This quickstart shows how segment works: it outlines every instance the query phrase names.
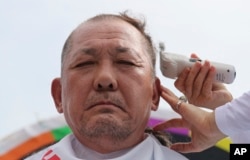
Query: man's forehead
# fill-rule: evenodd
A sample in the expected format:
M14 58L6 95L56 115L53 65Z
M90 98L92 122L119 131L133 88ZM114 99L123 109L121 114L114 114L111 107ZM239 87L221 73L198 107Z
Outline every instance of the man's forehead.
M122 30L124 33L133 34L137 33L137 35L140 35L140 32L131 24L121 19L115 18L112 18L108 19L102 19L92 20L86 21L80 24L74 31L74 32L78 32L78 33L83 31L94 30L92 29L99 31L103 31L111 29L122 29Z
M73 43L77 43L80 41L89 41L92 39L101 39L103 38L108 40L109 39L115 39L113 38L123 39L124 42L134 43L134 42L142 44L142 36L140 32L134 27L130 24L122 20L117 19L113 19L109 20L110 19L106 19L104 20L86 21L79 25L74 31L72 35L72 37Z
M143 38L142 34L138 31L139 30L129 23L121 19L116 18L110 19L105 18L107 19L102 19L86 21L82 23L75 29L73 34L71 38L72 38L72 43L74 43L73 46L75 46L75 44L85 44L80 47L81 48L77 47L78 48L73 47L72 51L75 53L84 48L88 50L98 46L98 44L104 44L103 42L108 45L108 42L112 42L113 46L114 47L121 49L122 49L126 48L127 52L130 51L135 51L138 53L144 54L146 53L146 49L143 45ZM106 39L105 41L100 41L102 38ZM98 39L99 41L95 41ZM108 41L111 40L113 41Z

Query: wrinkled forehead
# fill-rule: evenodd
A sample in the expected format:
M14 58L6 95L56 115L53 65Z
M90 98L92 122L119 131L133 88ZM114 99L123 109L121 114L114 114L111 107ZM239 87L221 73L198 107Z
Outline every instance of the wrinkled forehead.
M132 25L127 22L117 18L118 19L106 19L86 21L82 23L73 31L68 39L68 42L63 53L62 60L62 68L69 62L71 58L75 56L79 49L85 48L90 49L97 49L95 48L101 45L97 45L100 44L108 44L107 41L112 42L113 46L117 47L125 48L129 50L133 50L146 59L151 65L153 72L153 65L151 62L151 58L148 52L147 47L147 43L145 38L140 31ZM117 39L113 40L109 41L109 39ZM103 40L99 40L103 38ZM121 45L125 44L125 46ZM97 43L99 44L95 45Z
M67 61L73 56L77 53L84 48L93 49L100 49L106 45L107 49L112 46L113 48L118 47L125 48L136 51L140 55L147 58L150 63L150 57L147 52L145 40L142 35L140 31L139 31L133 26L127 22L116 18L118 19L109 19L93 20L84 22L77 27L72 33L70 37L70 43L67 56Z

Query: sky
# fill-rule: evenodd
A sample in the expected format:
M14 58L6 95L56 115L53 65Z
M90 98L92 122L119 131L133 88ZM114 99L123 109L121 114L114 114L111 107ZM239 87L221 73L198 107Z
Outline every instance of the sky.
M231 84L226 85L234 97L238 97L249 89L250 76L248 75L250 47L250 1L246 0L156 0L93 0L89 1L71 0L7 0L0 0L0 101L0 139L18 130L23 127L44 119L58 115L55 108L50 92L50 86L53 78L60 76L60 56L63 45L67 37L73 29L86 19L101 13L118 13L125 10L129 10L138 15L145 18L147 23L147 30L153 38L154 43L165 42L166 50L188 56L192 53L197 53L203 59L234 65L236 69L237 75L235 81ZM174 80L163 77L159 68L159 63L157 63L157 75L161 80L163 84L173 90L178 95L182 95L173 87ZM167 103L161 100L159 112L162 110L168 110L172 112Z

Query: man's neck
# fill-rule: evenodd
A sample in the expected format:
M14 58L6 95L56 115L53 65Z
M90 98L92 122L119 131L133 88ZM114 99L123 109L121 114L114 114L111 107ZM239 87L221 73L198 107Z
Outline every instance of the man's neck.
M99 153L104 154L110 153L122 150L125 150L134 146L138 144L144 140L147 136L148 135L144 134L141 136L131 136L126 139L122 141L113 141L115 140L111 137L92 138L78 137L76 137L80 143L92 150L93 150Z

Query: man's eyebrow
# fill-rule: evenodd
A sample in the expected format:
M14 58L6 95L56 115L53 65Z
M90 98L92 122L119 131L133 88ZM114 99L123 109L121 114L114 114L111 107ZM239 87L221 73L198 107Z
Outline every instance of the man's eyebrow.
M126 47L116 47L115 50L119 52L127 52L131 50L132 49L130 49Z
M93 48L84 48L80 50L81 51L79 52L87 55L96 56L97 52L97 50Z
M140 58L141 57L139 53L135 50L132 48L124 47L118 46L120 47L115 47L114 50L117 54L126 54L135 56ZM98 55L98 49L92 48L83 48L81 49L77 52L84 55L88 55L93 57L97 57Z
M121 53L126 53L137 56L138 57L140 57L138 52L135 50L131 48L125 47L117 47L115 48L116 52Z

